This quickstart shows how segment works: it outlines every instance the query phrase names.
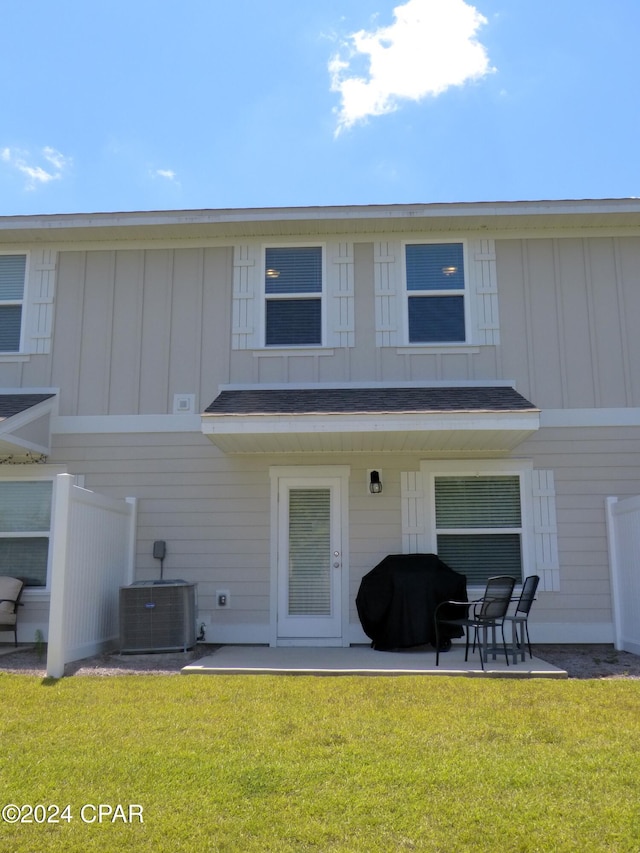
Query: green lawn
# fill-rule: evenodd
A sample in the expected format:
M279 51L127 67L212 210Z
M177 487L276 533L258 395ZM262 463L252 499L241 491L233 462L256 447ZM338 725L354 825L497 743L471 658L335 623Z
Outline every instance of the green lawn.
M338 677L202 676L74 677L49 684L30 677L0 674L0 727L3 761L0 771L0 805L41 806L20 812L33 823L0 822L0 852L29 853L52 851L240 851L342 851L366 853L404 851L554 851L640 851L640 681L527 681L434 677Z

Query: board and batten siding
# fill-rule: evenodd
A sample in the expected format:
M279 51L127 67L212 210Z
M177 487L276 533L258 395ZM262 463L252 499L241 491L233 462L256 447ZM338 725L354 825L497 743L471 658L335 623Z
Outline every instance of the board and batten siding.
M325 347L276 353L257 347L258 319L239 307L252 269L251 303L256 314L256 251L236 252L233 245L208 248L161 248L72 251L25 248L30 254L28 354L21 358L0 358L1 387L60 387L61 414L134 414L171 412L174 393L196 393L199 408L209 404L220 384L249 382L416 381L514 380L519 391L543 409L640 406L640 340L634 325L640 313L640 238L628 237L469 240L470 286L473 293L473 347L398 347L402 322L401 241L389 239L358 243L327 238L329 336Z
M231 252L225 248L67 252L59 253L56 321L49 384L61 387L61 414L82 415L171 413L174 393L196 393L197 405L204 407L216 396L218 385L227 380L230 342Z
M518 390L542 408L579 408L640 406L640 376L635 368L640 362L640 339L635 328L640 312L640 237L581 239L497 240L496 245L501 324L501 360L509 374L518 380Z

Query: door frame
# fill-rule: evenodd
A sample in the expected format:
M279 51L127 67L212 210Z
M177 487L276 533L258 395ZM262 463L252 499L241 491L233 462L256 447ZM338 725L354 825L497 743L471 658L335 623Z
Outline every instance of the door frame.
M291 465L289 466L270 466L269 471L271 483L270 563L270 646L349 646L349 641L349 520L349 510L348 503L350 466L342 465ZM340 500L340 518L341 564L340 585L336 592L339 597L341 615L340 622L340 636L329 638L278 638L279 548L280 525L279 496L281 480L294 479L299 483L306 480L311 489L319 478L331 478L339 480Z

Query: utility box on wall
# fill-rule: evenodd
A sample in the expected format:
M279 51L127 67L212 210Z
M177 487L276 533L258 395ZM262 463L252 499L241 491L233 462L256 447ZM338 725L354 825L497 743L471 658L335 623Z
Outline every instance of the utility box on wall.
M196 585L179 580L141 581L119 589L120 652L127 653L186 651L196 645Z

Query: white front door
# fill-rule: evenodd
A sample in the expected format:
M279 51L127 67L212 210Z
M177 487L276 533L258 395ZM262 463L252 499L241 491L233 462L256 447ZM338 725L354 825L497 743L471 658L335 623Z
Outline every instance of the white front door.
M281 644L296 643L341 645L343 630L343 603L346 563L344 551L343 506L343 481L340 477L316 474L309 476L283 476L278 478L277 495L277 641Z

